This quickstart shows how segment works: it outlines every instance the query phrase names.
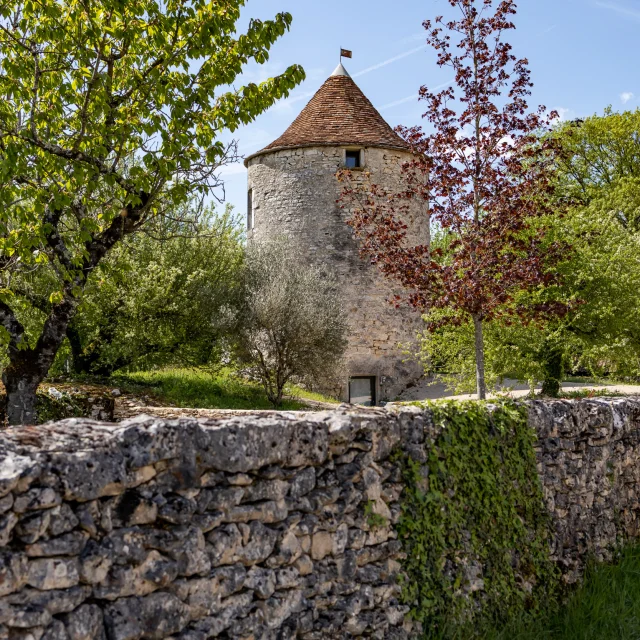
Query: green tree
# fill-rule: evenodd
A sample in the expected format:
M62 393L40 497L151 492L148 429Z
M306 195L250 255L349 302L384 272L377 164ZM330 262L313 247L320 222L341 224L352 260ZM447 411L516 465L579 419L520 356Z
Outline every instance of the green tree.
M562 280L559 286L532 292L515 300L513 304L546 306L561 303L569 310L561 317L525 324L519 323L491 322L487 328L487 363L493 379L511 375L531 383L542 380L545 395L556 395L567 369L585 369L596 375L610 375L616 377L638 377L640 373L640 111L617 114L607 110L603 116L595 116L558 127L554 134L561 141L564 152L558 169L561 197L572 200L573 206L564 217L547 217L543 222L549 240L557 239L572 249L557 267ZM469 372L469 326L461 325L451 329L447 335L442 329L431 335L425 335L423 345L425 355L433 359L434 368L444 374L452 385L459 389L468 389L472 381ZM456 351L451 347L454 343L461 347Z
M149 233L137 234L124 240L90 276L77 314L67 329L74 373L108 375L123 367L145 367L164 364L217 367L225 355L226 338L232 318L232 309L237 302L243 257L242 234L228 211L225 215L217 216L210 214L193 227L185 229L172 225L168 228L149 227Z
M246 256L241 303L237 309L237 323L233 343L234 356L245 374L261 383L269 400L275 408L280 406L285 386L291 379L326 388L334 387L340 371L347 342L348 325L336 284L319 269L309 267L303 264L284 238L250 246Z
M171 213L193 197L207 198L221 186L218 167L236 159L236 145L221 143L220 134L249 122L296 86L305 75L298 65L263 83L230 88L248 62L265 63L272 44L289 28L292 16L283 12L270 21L252 20L245 33L238 33L237 23L245 0L172 0L166 3L153 0L100 0L91 4L80 0L7 0L0 7L0 320L8 361L2 375L7 394L7 413L10 423L33 423L35 390L49 369L81 301L89 275L121 239L144 228L149 221ZM56 277L49 297L51 305L38 335L30 339L19 315L24 302L12 287L14 275L49 265Z

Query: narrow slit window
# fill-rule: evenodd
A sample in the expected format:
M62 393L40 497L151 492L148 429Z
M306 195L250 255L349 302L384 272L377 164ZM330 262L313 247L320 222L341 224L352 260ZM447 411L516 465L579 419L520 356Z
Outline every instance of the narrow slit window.
M253 212L253 194L252 189L249 189L247 199L247 230L252 230L254 225Z
M361 167L361 154L360 150L347 150L345 158L345 166L348 168L357 168Z

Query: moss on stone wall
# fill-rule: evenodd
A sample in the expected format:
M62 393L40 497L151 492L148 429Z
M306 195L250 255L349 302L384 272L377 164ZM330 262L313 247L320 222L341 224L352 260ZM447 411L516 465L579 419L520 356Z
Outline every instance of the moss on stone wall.
M549 518L544 505L534 449L535 434L527 424L527 408L508 401L500 404L445 402L429 404L435 424L425 443L426 461L399 454L405 485L402 502L402 512L397 528L406 556L403 562L406 575L403 594L414 618L422 622L427 638L481 637L483 625L499 622L520 611L534 611L553 594L558 583L557 573L549 553Z

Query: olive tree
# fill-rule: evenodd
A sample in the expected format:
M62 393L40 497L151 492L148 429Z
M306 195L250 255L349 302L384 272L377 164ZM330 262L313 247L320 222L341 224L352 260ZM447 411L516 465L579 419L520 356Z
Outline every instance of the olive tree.
M304 79L303 69L296 65L262 83L235 88L234 84L248 62L265 63L272 44L290 28L291 16L283 12L270 21L251 20L244 33L237 26L245 0L95 0L4 0L0 5L0 343L9 361L1 376L7 392L7 419L14 424L34 422L35 391L51 366L80 303L89 275L122 239L144 228L150 221L175 211L191 198L208 199L220 192L219 166L237 159L236 145L222 143L221 134L250 122ZM19 314L25 299L13 287L16 273L32 272L46 264L55 275L46 316L37 335L29 336Z
M339 371L347 344L347 323L335 281L323 274L318 268L303 265L296 253L283 238L268 243L252 245L248 248L245 260L242 301L238 310L238 323L233 344L234 353L238 362L250 376L260 381L270 402L277 408L281 403L285 385L293 379L316 385L325 383L335 377Z

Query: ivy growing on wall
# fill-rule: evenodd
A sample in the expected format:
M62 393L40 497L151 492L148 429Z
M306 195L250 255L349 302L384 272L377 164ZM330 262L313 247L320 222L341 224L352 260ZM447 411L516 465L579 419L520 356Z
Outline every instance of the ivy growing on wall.
M414 618L423 623L427 638L469 637L473 634L479 635L484 625L493 625L519 612L536 610L553 595L558 581L549 552L549 520L544 505L533 446L535 435L528 426L526 408L510 402L496 404L448 402L429 404L436 425L425 445L428 458L426 464L399 453L405 486L401 517L396 528L405 550L403 591L406 602L411 605Z

